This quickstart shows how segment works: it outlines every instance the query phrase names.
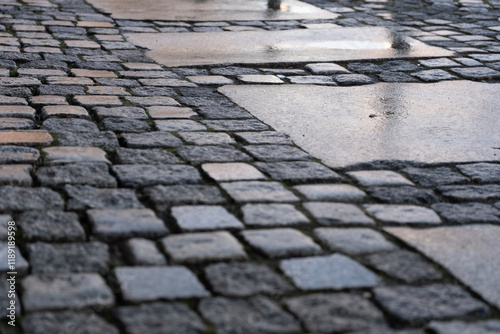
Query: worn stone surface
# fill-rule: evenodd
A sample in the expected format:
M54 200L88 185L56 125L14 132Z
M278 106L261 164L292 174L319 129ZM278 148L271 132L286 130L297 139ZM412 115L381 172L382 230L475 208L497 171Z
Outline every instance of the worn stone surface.
M156 238L165 236L168 232L162 220L158 219L153 211L148 209L106 209L96 210L87 210L87 213L92 230L94 236L100 239L107 240L125 239L133 237L143 237Z
M222 183L221 186L229 195L232 198L237 202L263 202L267 201L280 202L295 202L299 200L295 195L279 183L275 182L249 181L245 182L241 181L240 182Z
M75 133L67 131L57 132L57 138L60 145L67 146L76 146L93 147L97 147L106 150L110 150L119 147L117 136L113 132L107 131L102 131L98 133L86 132L79 133Z
M25 278L21 282L21 288L23 292L23 304L26 311L30 312L48 310L65 310L69 308L102 307L108 307L114 305L114 297L112 292L105 282L102 277L95 273L64 273L62 274L40 275L31 275Z
M485 316L489 314L489 309L484 303L474 298L468 293L457 285L434 284L420 287L406 286L382 287L374 289L375 298L382 308L401 321L408 322L417 323L429 320L456 317Z
M230 213L222 206L176 206L171 209L171 213L175 220L177 225L182 231L187 232L208 230L231 229L241 229L245 227L235 216Z
M118 308L116 312L117 316L124 325L128 333L133 334L140 334L144 333L157 334L173 334L177 333L196 334L201 334L205 332L205 325L199 316L186 305L182 303L173 303L158 302L134 306L123 306ZM161 313L161 317L157 316Z
M260 180L265 179L265 176L254 167L251 165L243 163L208 163L202 165L202 170L206 173L213 179L217 181L227 181L250 180Z
M429 205L438 202L438 199L436 195L433 190L427 189L422 189L414 187L408 186L402 186L400 187L373 187L368 190L372 197L381 201L389 203L395 203L417 205Z
M27 211L22 213L18 218L17 222L21 228L23 237L29 240L37 241L56 242L64 241L68 242L75 241L85 241L85 232L79 221L77 214L71 212L67 212L51 210L46 211Z
M440 224L441 221L438 215L433 211L428 208L410 205L386 205L368 204L364 206L365 210L377 219L385 223L404 224Z
M448 322L432 321L429 326L429 327L438 334L468 333L494 334L500 330L500 321L496 320L487 320L478 322L470 323L456 320Z
M182 299L198 297L208 297L210 294L191 271L185 267L179 266L162 266L158 267L119 267L115 269L115 275L124 299L131 302L148 301L152 301L162 299Z
M296 161L291 162L283 162L263 163L259 162L255 164L260 170L270 175L273 179L286 181L297 182L332 181L336 181L340 179L340 176L336 173L322 165L316 162Z
M232 146L184 146L177 150L178 154L185 160L195 164L206 162L223 162L246 161L250 161L251 159L248 155L235 148Z
M194 233L179 235L172 235L162 240L163 246L172 261L176 263L197 263L211 261L236 260L242 260L248 258L241 244L229 233L224 231L220 232Z
M50 147L42 150L45 154L44 161L43 159L45 165L52 165L70 163L77 163L81 162L88 163L106 163L110 164L109 160L106 157L106 152L98 148L94 147Z
M131 148L151 148L174 147L178 147L182 145L182 142L171 134L163 132L150 132L146 133L130 133L122 134L121 136L125 142L125 146Z
M294 208L294 206L290 204L246 204L241 208L244 220L247 225L258 226L280 226L301 224L305 224L309 223L308 218L301 212Z
M441 185L450 184L457 184L469 182L467 178L460 174L451 170L451 169L447 167L427 168L415 168L411 167L403 170L413 181L420 185L425 187Z
M318 222L323 225L374 225L374 221L363 213L357 206L352 204L336 203L309 202L304 204L304 208L309 211Z
M495 209L493 206L481 203L465 203L461 204L440 203L432 205L432 209L449 222L461 224L474 223L500 223L500 210Z
M13 211L36 210L59 209L64 209L64 202L60 195L54 191L44 187L36 188L28 188L9 186L2 186L0 189L0 211Z
M474 181L483 183L487 183L500 182L500 164L479 163L477 164L463 165L459 165L458 168L461 172L465 174L469 177Z
M314 230L315 236L330 249L333 251L338 251L350 255L357 255L367 253L371 253L391 251L396 249L396 246L385 239L379 232L366 228L351 228L347 229L335 228L318 228Z
M33 168L31 165L0 165L0 185L24 186L28 186L28 187L32 185L32 181L31 172Z
M353 186L345 184L312 184L310 185L300 185L293 187L297 190L309 200L316 201L324 201L357 202L362 200L366 195L366 193Z
M496 199L500 198L500 185L490 184L492 185L466 185L462 186L460 185L454 186L454 185L438 187L438 191L440 192L446 197L454 201L482 201L487 200Z
M117 165L113 166L113 170L121 184L126 187L140 187L156 185L190 184L202 182L198 171L194 167L186 165L137 165Z
M353 260L341 254L336 254L332 255L290 259L281 261L280 266L281 270L290 278L299 289L304 290L343 289L348 288L374 287L378 284L379 280L375 274Z
M31 164L36 162L40 156L40 152L35 148L14 146L0 146L0 164L19 163L27 163Z
M295 314L299 317L309 331L321 333L352 331L371 328L384 323L382 314L371 302L364 298L355 294L337 293L335 294L315 294L304 296L288 298L285 301L286 306Z
M137 198L134 190L130 189L101 189L86 185L73 186L71 185L66 185L64 189L68 197L67 209L72 210L99 209L109 209L107 208L118 209L143 208L142 204Z
M147 239L139 238L134 238L126 241L123 247L124 252L128 262L132 265L155 266L155 265L159 266L167 264L165 257L160 252L153 241Z
M67 184L78 185L88 185L98 187L116 187L117 183L114 177L110 175L107 164L101 163L73 163L60 166L47 166L41 167L36 171L35 175L37 179L43 186L58 187L62 187Z
M198 307L202 316L215 326L218 333L246 333L250 332L271 333L285 333L296 332L300 330L300 324L290 314L282 310L278 304L266 297L258 296L247 300L218 297L202 300Z
M105 320L101 316L89 311L76 312L72 311L64 311L62 312L39 312L27 314L22 321L22 328L28 333L36 334L53 333L65 333L69 331L77 331L77 333L101 333L118 334L119 332L117 328Z
M121 148L117 148L116 150L116 154L119 163L124 164L149 164L153 165L156 164L160 165L165 164L173 164L180 163L181 160L171 153L165 150L159 149L139 149Z
M405 178L401 175L395 172L391 171L357 171L355 172L350 172L346 173L351 177L354 178L357 182L363 186L388 186L409 185L413 185L413 183Z

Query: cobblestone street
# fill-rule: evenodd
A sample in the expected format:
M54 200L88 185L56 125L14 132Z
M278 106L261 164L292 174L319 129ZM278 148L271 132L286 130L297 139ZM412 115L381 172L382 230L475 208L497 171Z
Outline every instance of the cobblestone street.
M212 8L206 2L167 0L0 0L0 278L1 334L244 334L271 333L432 334L500 334L500 0L323 0L285 1L276 13L247 9L245 0ZM15 286L11 281L12 227L15 221ZM15 301L15 327L7 308ZM342 45L334 54L327 45Z

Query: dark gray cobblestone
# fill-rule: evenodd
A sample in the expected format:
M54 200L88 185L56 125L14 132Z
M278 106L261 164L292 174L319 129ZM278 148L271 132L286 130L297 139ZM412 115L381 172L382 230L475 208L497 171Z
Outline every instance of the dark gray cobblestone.
M369 180L346 170L329 168L304 152L285 135L257 119L218 92L219 86L275 83L328 85L333 89L384 82L417 82L422 85L447 80L474 80L498 85L500 78L500 2L438 1L305 0L339 16L321 20L175 21L115 20L81 0L3 1L0 5L0 103L3 107L0 129L0 228L2 258L7 256L7 221L15 220L19 229L16 234L19 278L18 312L21 322L17 333L130 333L271 333L442 334L498 332L498 313L442 268L385 233L383 225L408 225L412 228L447 228L451 225L490 224L495 227L500 223L500 166L495 159L474 163L422 165L395 162L367 164L362 171ZM201 35L216 31L261 31L309 29L325 27L385 27L426 43L456 52L450 57L271 64L177 67L160 66L122 38L126 33L195 32ZM46 139L17 146L3 138L23 129L46 129L55 140ZM6 305L7 286L1 285L1 303ZM25 106L24 113L11 112L12 106ZM94 156L101 164L85 164ZM71 154L79 150L97 154Z

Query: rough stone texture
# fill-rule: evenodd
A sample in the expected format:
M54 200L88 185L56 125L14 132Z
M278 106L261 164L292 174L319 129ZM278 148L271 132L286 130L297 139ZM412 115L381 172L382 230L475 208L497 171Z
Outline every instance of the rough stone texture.
M85 185L81 186L75 186L67 185L63 188L68 196L68 210L102 209L121 209L142 208L144 207L137 198L133 189L100 189Z
M79 164L69 164L61 166L40 167L36 172L36 178L43 186L58 187L62 187L69 184L76 185L88 185L98 187L116 187L117 185L115 178L110 175L107 164L101 163L81 163Z
M65 146L75 146L94 147L98 147L105 150L110 150L119 147L118 139L114 133L109 131L104 131L97 133L76 133L66 131L57 133L57 137L60 145Z
M294 229L288 228L278 228L274 229L242 231L241 234L247 243L270 258L279 258L291 256L305 256L318 254L322 252L321 248L309 237Z
M440 224L441 221L438 215L433 211L428 208L410 205L386 205L368 204L363 206L367 211L377 219L385 223L404 224Z
M217 181L231 181L254 180L260 180L265 179L265 176L254 167L251 165L243 163L208 163L202 165L202 170L206 173L213 179Z
M467 79L476 80L491 80L494 78L500 78L500 72L486 67L465 67L463 68L453 68L450 70L462 76Z
M270 144L289 145L293 142L285 135L281 133L272 131L263 131L261 132L240 132L235 134L237 138L241 141L246 144Z
M249 145L245 146L245 150L257 159L260 160L270 162L274 161L299 160L311 160L311 157L305 152L295 147L286 145Z
M0 146L0 164L21 163L26 163L30 164L35 163L38 159L41 153L37 149L28 147L10 146Z
M206 297L211 295L198 280L196 276L191 271L185 267L179 266L164 266L162 267L119 267L115 269L115 274L122 293L125 300L131 302L150 301L162 299L180 299Z
M186 165L138 165L117 165L113 166L113 170L121 184L126 187L140 187L156 185L191 184L202 182L198 171L194 167Z
M22 300L25 310L29 312L47 310L64 310L70 308L78 309L88 307L108 307L114 305L114 297L112 292L100 275L93 273L80 273L74 274L64 273L66 274L46 275L30 275L21 281L21 288L23 292Z
M409 286L382 287L374 289L375 298L382 308L401 321L415 323L423 322L428 320L455 317L485 316L489 314L489 309L485 304L472 297L464 290L458 286L452 285L435 284L431 285L417 287Z
M453 75L452 75L445 71L440 69L433 69L429 70L422 71L416 72L411 74L416 77L425 82L434 82L444 80L450 80L457 79L457 77Z
M64 209L64 202L59 194L47 188L28 188L8 186L2 186L0 189L0 211L13 211L36 210L59 209Z
M77 214L70 212L48 210L46 211L31 211L23 212L18 218L17 222L21 228L23 237L28 240L44 241L48 242L75 241L85 241L85 232L79 221Z
M242 182L222 183L221 186L236 202L263 202L267 201L280 202L295 202L299 200L294 194L289 191L282 185L279 183L273 182L249 181L247 182Z
M142 265L144 266L149 265L153 266L158 265L166 265L167 263L165 258L160 252L153 241L146 239L138 238L134 238L126 241L123 247L124 252L128 262L132 265Z
M305 224L309 223L308 218L301 212L294 208L294 206L290 204L246 204L241 209L243 213L244 220L247 225L260 226L281 226L288 225Z
M428 264L419 254L403 250L398 250L390 252L379 253L366 256L362 259L364 263L374 268L400 280L406 283L417 283L423 281L427 281L438 280L442 278L442 274L435 268Z
M121 118L119 117L130 119L149 119L145 112L143 108L131 107L118 107L110 108L98 107L93 109L100 120L110 117Z
M293 187L297 190L309 200L316 201L324 201L357 202L365 199L366 193L353 186L345 184L319 184L315 185L311 184L312 185L301 185Z
M494 334L500 332L500 321L496 320L489 320L471 323L455 320L456 321L445 322L433 321L429 324L429 328L439 334L471 333L486 334Z
M359 183L364 186L390 186L409 185L413 185L413 183L405 178L401 175L395 172L391 171L358 171L354 172L348 172L347 174L353 178Z
M415 168L411 167L403 170L413 181L422 186L427 187L439 185L464 183L468 181L468 179L460 174L451 170L451 169L447 167L427 168Z
M370 253L390 251L396 249L396 246L385 239L379 232L366 228L351 228L347 229L335 228L318 228L314 230L315 236L330 249L333 251L337 251L351 255L357 255L366 253Z
M438 202L438 199L433 190L429 189L422 189L414 187L408 186L402 186L398 187L373 187L368 190L372 197L381 201L389 203L407 204L416 205L429 205Z
M184 146L177 150L178 154L185 160L190 162L194 164L199 164L205 162L225 162L246 161L250 161L251 159L248 155L235 148L232 146Z
M384 323L382 314L371 302L364 298L355 294L339 293L335 294L315 294L304 296L289 298L285 300L285 304L291 312L297 315L304 324L308 331L318 333L326 333L350 331L372 328Z
M34 334L57 333L67 333L69 332L81 334L100 333L115 334L119 334L118 329L104 320L101 316L89 311L76 312L70 311L65 311L61 312L41 312L26 314L22 321L22 327L26 333Z
M432 209L449 222L461 224L474 223L500 223L500 210L495 209L493 206L487 204L479 203L449 204L450 203L440 203L432 205Z
M304 208L309 211L318 222L323 225L374 225L374 221L368 217L356 206L352 204L336 203L308 202L303 204Z
M81 119L75 118L50 118L43 122L42 128L50 132L57 133L63 132L67 131L75 133L83 132L98 133L99 131L98 127L92 122L88 120Z
M33 274L34 273L76 272L98 272L105 273L108 269L109 256L107 245L99 242L79 243L55 244L51 244L40 242L27 245L28 254Z
M293 182L334 181L340 180L340 176L336 173L322 165L315 162L309 162L296 161L292 162L256 163L255 165L262 171L270 175L273 179Z
M495 199L500 199L500 185L490 184L492 185L482 185L446 186L439 187L438 190L440 192L446 197L454 201L481 201Z
M234 299L219 297L202 300L198 307L202 316L215 326L217 333L225 334L234 333L250 333L254 332L270 334L273 333L292 333L300 331L300 325L291 315L283 311L274 301L262 296L257 296L248 300Z
M109 240L124 239L134 237L142 237L157 238L165 236L168 232L162 220L158 219L153 211L148 209L103 209L97 210L88 210L87 213L94 237L104 240Z
M343 289L348 288L374 287L378 284L379 280L376 275L361 265L346 256L339 254L333 255L291 259L281 261L280 266L281 270L290 278L299 289L304 290Z
M229 135L225 133L211 132L180 132L178 133L182 138L182 139L191 144L198 145L231 145L236 144L234 140Z
M27 130L21 131L0 131L0 145L12 145L35 146L44 146L49 145L53 142L53 138L47 131L43 130Z
M165 150L159 149L139 149L119 148L115 150L119 163L124 164L147 164L152 165L173 164L180 163L181 160L171 153Z
M171 134L163 132L149 132L147 133L142 133L138 134L132 133L127 133L122 135L126 147L133 148L151 148L174 147L178 147L182 145L182 142Z
M480 163L477 164L463 165L459 165L458 168L461 172L465 174L469 177L475 182L488 183L500 182L500 164Z
M141 120L132 119L124 118L108 117L103 120L104 129L116 132L138 132L136 133L144 132L152 131L152 127L147 123Z
M106 163L110 164L109 160L106 157L106 152L98 148L94 147L52 147L43 149L45 156L43 161L45 165L52 165L70 163L77 163L81 162L88 163Z
M242 260L248 258L241 244L229 232L223 231L221 232L199 233L194 233L178 235L173 235L163 239L162 243L172 262L179 263L197 263L211 261L238 260Z
M30 165L0 165L0 185L23 186L28 187L32 185L32 178L30 173L34 168Z
M281 277L267 266L253 263L240 263L232 262L230 263L219 263L207 266L205 270L205 276L214 291L225 296L239 297L243 297L261 294L280 295L292 291L294 288Z
M175 334L179 333L192 334L200 334L205 333L206 328L201 318L186 305L182 303L174 303L156 302L158 303L145 304L134 306L124 306L117 309L116 314L119 319L125 326L127 333L132 334Z
M188 232L208 230L231 229L243 229L244 225L233 215L227 211L224 207L220 206L176 206L172 208L171 213L180 229L184 232Z

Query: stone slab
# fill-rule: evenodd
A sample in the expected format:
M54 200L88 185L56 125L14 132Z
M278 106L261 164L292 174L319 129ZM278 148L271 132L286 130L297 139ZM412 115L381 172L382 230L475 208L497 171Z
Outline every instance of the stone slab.
M495 147L500 147L500 137L496 107L499 103L498 92L500 85L460 81L431 84L400 83L396 84L388 83L357 87L335 87L300 85L265 86L261 85L249 86L232 85L222 87L220 91L265 123L290 136L297 145L329 166L338 167L379 160L399 160L423 163L487 161L498 161L498 153Z
M134 45L152 50L146 55L159 63L168 66L184 66L213 64L246 63L255 64L293 62L341 61L367 59L381 59L416 57L444 57L454 55L449 51L435 47L428 46L423 43L401 35L392 33L386 29L381 27L371 28L338 28L332 29L261 31L217 32L173 34L169 33L133 34L125 35L128 41ZM393 46L405 45L404 50L393 48Z
M498 241L500 237L500 227L491 225L473 225L469 226L443 227L417 230L409 228L386 228L385 230L418 250L447 269L457 278L496 307L500 307L500 281L496 278L500 277L500 259L497 255L500 251L500 245Z
M212 0L208 2L202 2L195 0L173 0L167 1L149 0L145 0L138 2L134 0L90 0L89 3L98 9L110 14L114 19L148 20L177 20L200 21L239 20L278 20L301 19L332 19L337 17L337 15L300 1L292 0L284 0L278 10L268 9L266 0L239 0L235 1L229 0Z

